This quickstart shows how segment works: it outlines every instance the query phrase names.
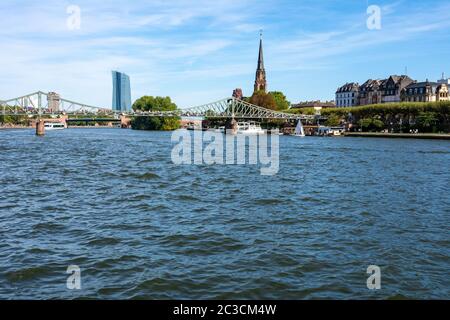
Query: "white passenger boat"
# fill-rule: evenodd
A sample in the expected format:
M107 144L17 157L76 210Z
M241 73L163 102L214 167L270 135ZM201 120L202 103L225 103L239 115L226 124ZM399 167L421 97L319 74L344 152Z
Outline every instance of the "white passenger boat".
M45 130L63 130L65 129L65 125L63 123L55 122L45 122L44 125Z
M265 132L258 123L254 122L238 122L237 126L238 126L237 134L250 135L265 134Z
M317 135L322 136L327 136L332 137L341 136L344 134L345 130L345 128L343 127L330 127L320 126L318 130Z

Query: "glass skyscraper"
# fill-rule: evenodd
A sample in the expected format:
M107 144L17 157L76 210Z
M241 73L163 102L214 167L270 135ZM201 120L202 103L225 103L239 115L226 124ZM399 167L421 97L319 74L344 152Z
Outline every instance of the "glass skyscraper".
M130 79L128 75L116 71L112 71L113 85L113 98L112 111L131 111L131 94Z

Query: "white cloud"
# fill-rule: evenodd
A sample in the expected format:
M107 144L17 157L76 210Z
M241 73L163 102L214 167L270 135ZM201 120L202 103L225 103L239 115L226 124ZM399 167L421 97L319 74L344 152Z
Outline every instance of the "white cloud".
M442 30L450 27L450 6L441 6L437 5L424 12L418 12L407 15L407 20L404 15L395 14L393 8L398 7L398 3L389 7L389 16L384 18L383 28L374 32L363 27L365 21L350 28L337 31L310 33L304 33L294 36L294 40L283 40L273 43L273 56L281 58L275 62L276 64L275 68L280 71L292 69L297 66L291 62L295 60L299 61L318 62L323 62L332 57L345 54L354 54L358 50L367 50L388 43L398 43L407 42L417 37L430 37L429 31L433 31ZM390 52L386 52L387 57ZM428 21L434 21L432 24Z
M437 3L424 10L411 9L404 13L404 2L395 2L383 7L383 30L371 32L365 28L365 10L345 14L332 11L325 5L293 2L217 0L132 1L76 1L82 10L81 30L73 32L66 28L66 6L70 3L51 0L35 2L24 1L19 5L14 1L3 0L0 6L3 16L0 22L0 35L3 45L0 55L2 77L0 81L0 98L7 98L38 90L59 91L64 97L86 103L109 106L111 98L111 69L117 69L130 74L135 97L144 94L165 94L175 96L179 105L191 105L221 98L218 94L229 95L234 86L252 86L256 63L258 29L266 29L266 57L269 76L278 72L281 77L297 70L322 70L336 68L333 58L345 55L355 55L357 51L370 55L370 49L388 43L409 41L418 37L429 37L450 27L450 5ZM317 16L314 20L325 21L318 26L311 25L314 12Z

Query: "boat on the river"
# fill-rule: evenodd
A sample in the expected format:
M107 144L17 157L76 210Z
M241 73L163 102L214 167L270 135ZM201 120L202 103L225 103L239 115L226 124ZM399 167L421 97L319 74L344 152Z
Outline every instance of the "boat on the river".
M55 122L45 122L44 125L45 130L62 130L66 129L64 124L63 123Z
M317 132L317 135L321 136L336 137L344 135L345 129L344 127L332 127L320 126Z
M238 122L237 127L237 134L250 135L265 134L265 132L258 123L254 122Z
M189 123L188 125L187 123L186 129L190 131L196 131L198 130L203 131L208 131L208 127L204 127L200 124L193 123Z

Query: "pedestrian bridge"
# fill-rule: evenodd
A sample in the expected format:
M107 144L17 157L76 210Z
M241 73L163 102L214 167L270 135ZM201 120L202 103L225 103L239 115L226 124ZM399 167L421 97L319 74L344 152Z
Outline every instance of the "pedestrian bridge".
M111 117L118 119L125 116L130 118L142 116L159 117L192 117L217 118L269 119L304 120L315 120L323 118L319 116L294 114L276 111L260 107L235 98L228 98L199 106L171 111L149 111L145 112L141 111L119 112L106 108L98 107L65 99L59 96L56 100L54 95L40 91L8 100L0 101L1 108L0 115L9 115L13 116L24 115L31 117L37 116L54 117L60 115L71 116L75 117L89 115L105 117Z

